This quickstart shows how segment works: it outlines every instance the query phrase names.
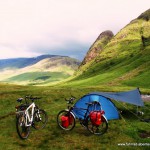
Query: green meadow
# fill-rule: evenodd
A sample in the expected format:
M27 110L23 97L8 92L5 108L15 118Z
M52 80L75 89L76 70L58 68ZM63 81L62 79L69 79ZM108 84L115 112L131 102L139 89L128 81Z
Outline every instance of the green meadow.
M35 149L70 150L75 149L88 150L111 149L117 150L118 149L149 149L149 146L140 146L140 143L150 143L150 138L146 138L145 135L150 134L150 124L145 122L141 122L140 119L144 119L150 117L150 101L145 102L145 107L138 109L144 112L144 116L136 116L136 106L114 101L114 102L118 109L118 111L122 111L121 119L117 120L109 121L109 125L108 130L104 135L100 136L93 135L80 125L78 121L76 123L76 127L72 131L68 132L63 131L57 126L56 119L57 114L60 110L65 109L67 105L64 98L68 98L72 95L78 99L84 95L92 91L101 91L105 89L97 88L88 87L90 88L78 87L73 88L69 87L49 87L24 86L4 84L0 84L0 127L1 131L0 138L0 149L10 149L14 150L27 149L31 150ZM48 122L45 128L41 130L36 130L33 128L31 128L31 132L27 140L21 140L17 134L16 129L15 106L19 104L16 102L17 98L26 96L24 95L28 95L39 96L43 99L37 100L36 104L47 112L48 116ZM139 144L139 146L128 145L131 144ZM120 144L126 144L125 146L121 146Z
M58 73L59 68L53 70L53 72L45 72L48 62L38 64L38 71L34 73L31 67L32 71L14 76L6 79L9 84L0 83L0 149L20 150L21 149L34 150L38 149L45 150L90 150L118 150L123 149L127 150L133 149L140 150L138 149L148 150L150 147L150 123L141 121L145 119L150 119L150 101L144 101L145 106L138 109L144 113L143 115L137 115L137 108L136 106L130 104L118 102L113 100L120 113L120 120L112 120L108 122L108 130L104 135L100 136L93 135L80 125L77 119L76 122L76 126L71 132L65 132L57 126L56 119L58 112L67 107L65 99L70 97L72 95L79 99L84 95L90 92L101 91L111 92L115 91L127 91L139 87L142 94L150 94L150 82L149 78L150 70L150 25L150 10L141 15L136 19L132 21L117 33L110 41L107 45L103 45L104 49L100 52L98 56L85 64L81 64L72 77L72 71L70 68L62 67L62 72ZM36 104L47 112L48 116L48 122L45 128L37 131L32 127L28 140L21 140L17 134L16 129L15 106L20 104L16 103L17 98L23 97L26 95L30 95L42 97L42 99L37 100ZM26 86L14 85L25 82ZM45 66L44 71L40 71L41 66ZM97 41L95 45L99 45L101 41ZM66 70L69 74L64 74Z
M38 85L43 84L41 85L53 82L57 82L62 80L63 79L67 78L71 75L66 74L68 73L60 72L52 72L46 71L48 72L29 72L25 73L9 78L4 81L5 82L17 84L26 85L26 84L31 85Z

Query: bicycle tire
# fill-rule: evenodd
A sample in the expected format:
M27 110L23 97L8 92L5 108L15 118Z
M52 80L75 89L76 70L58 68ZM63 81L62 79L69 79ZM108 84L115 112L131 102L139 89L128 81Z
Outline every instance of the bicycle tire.
M91 121L89 115L87 118L87 129L93 134L98 135L102 135L107 131L108 127L108 123L105 117L103 116L101 116L102 123L99 125L93 125Z
M46 126L48 119L47 113L42 109L39 109L35 111L33 118L33 122L32 126L36 129L38 129L36 130L42 129Z
M25 127L25 116L23 115L18 115L16 118L16 126L17 132L20 138L23 139L27 139L30 133L30 125L29 127Z
M57 116L57 123L60 128L66 131L71 131L75 126L75 119L74 115L67 110L63 110L59 112ZM69 123L68 127L64 127L62 124L61 117L64 116L70 116L72 118L71 123Z

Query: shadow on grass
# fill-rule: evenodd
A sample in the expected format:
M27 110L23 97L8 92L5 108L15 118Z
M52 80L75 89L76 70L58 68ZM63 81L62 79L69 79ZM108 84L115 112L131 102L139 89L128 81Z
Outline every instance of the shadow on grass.
M133 120L137 120L141 118L141 116L138 116L138 115L135 110L130 110L122 109L120 113L121 117L123 117L125 119L135 121Z

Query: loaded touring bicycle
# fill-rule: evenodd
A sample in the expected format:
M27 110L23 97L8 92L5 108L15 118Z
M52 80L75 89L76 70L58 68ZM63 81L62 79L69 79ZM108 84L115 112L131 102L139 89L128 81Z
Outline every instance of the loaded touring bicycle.
M36 105L34 101L37 100L41 99L37 97L27 96L26 95L25 99L21 98L17 99L17 102L22 103L23 100L25 100L25 103L17 106L15 107L16 109L16 126L17 132L19 136L22 139L27 139L30 133L30 128L31 126L35 128L36 129L40 129L44 128L47 122L48 118L46 113L43 109L39 109L37 105ZM30 100L31 102L30 104L26 102L28 101L26 100Z
M57 120L58 126L64 130L71 130L74 128L75 124L75 119L79 119L80 123L88 129L91 133L100 135L104 134L107 130L108 126L108 122L109 120L113 120L120 119L120 115L115 105L111 100L111 99L131 104L138 106L144 106L144 104L141 98L140 92L138 88L137 89L129 91L121 92L93 92L83 96L72 106L69 105L73 103L74 97L67 100L68 104L68 108L59 112L57 116Z
M75 126L76 122L76 119L79 119L81 125L85 127L93 134L100 135L104 134L107 130L108 126L108 122L104 114L105 112L101 109L101 105L100 103L96 101L88 102L85 103L86 107L77 107L75 103L74 107L69 105L74 103L72 102L76 99L73 97L68 100L66 100L68 104L68 108L59 112L57 116L57 123L60 128L64 130L68 131L72 130Z

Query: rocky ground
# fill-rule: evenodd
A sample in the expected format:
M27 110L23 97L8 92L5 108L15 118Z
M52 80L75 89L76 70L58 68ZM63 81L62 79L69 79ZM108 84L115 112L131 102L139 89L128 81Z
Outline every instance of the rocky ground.
M141 95L141 96L144 102L145 101L150 101L150 95Z

